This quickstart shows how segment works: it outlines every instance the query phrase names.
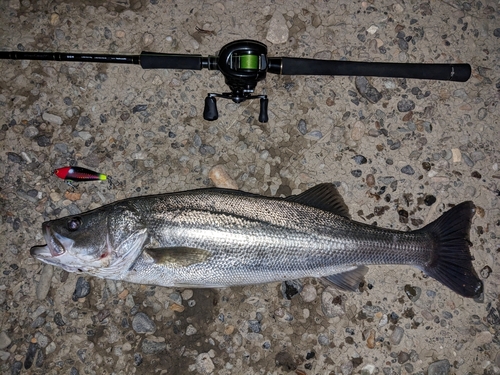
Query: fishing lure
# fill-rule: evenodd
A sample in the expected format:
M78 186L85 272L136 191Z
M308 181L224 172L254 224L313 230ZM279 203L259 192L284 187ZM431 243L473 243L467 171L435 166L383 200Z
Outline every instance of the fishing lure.
M108 180L108 176L104 174L98 173L88 169L80 167L74 166L68 166L56 169L52 172L58 177L66 181L76 181L74 182L83 181L89 181L102 180L100 181Z

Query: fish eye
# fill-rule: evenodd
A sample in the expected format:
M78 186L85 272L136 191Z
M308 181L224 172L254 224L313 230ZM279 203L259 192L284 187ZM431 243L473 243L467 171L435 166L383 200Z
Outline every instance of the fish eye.
M67 224L67 229L72 232L78 230L80 227L82 223L82 221L80 217L74 217L70 219Z

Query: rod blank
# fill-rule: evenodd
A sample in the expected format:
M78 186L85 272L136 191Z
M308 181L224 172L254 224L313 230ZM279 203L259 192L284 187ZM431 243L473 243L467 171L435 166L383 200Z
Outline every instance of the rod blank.
M64 61L104 63L138 64L139 64L139 55L116 55L100 54L78 53L41 52L2 51L1 51L0 52L0 59L27 60L39 60L60 61Z

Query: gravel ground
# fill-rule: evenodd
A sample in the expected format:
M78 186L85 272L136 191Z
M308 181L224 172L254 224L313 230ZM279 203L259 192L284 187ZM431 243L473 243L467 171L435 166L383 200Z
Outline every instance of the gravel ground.
M468 83L402 79L268 75L255 92L269 94L269 123L258 123L259 103L255 100L239 104L219 99L219 119L211 123L201 119L206 93L228 91L219 72L142 70L140 66L36 61L0 61L0 189L0 261L0 373L10 374L500 374L500 244L499 97L500 81L500 7L497 1L309 1L178 1L148 0L87 1L9 0L0 3L0 50L14 50L137 54L143 50L211 55L231 40L250 38L267 43L270 56L309 57L366 61L470 63L474 71ZM342 293L309 278L293 285L270 284L224 289L177 289L123 283L72 274L44 265L29 256L29 247L42 243L42 221L81 212L127 197L221 185L214 168L226 170L230 183L245 191L274 196L296 194L320 182L336 182L355 220L401 230L419 229L454 204L471 199L478 207L471 231L474 265L486 285L483 303L462 298L412 267L371 267L361 293ZM89 181L72 188L52 174L54 168L75 164L114 176L115 185Z

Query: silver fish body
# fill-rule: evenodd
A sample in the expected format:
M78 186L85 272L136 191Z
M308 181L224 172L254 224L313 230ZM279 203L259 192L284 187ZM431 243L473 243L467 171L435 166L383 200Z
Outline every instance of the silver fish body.
M133 198L117 202L83 214L45 222L42 227L48 245L32 248L31 253L41 261L61 267L69 271L82 272L101 277L138 283L166 286L217 287L263 283L310 277L323 277L344 289L356 289L369 264L406 264L415 266L464 296L475 297L482 292L482 284L474 272L467 237L474 210L472 202L465 202L455 207L433 223L420 230L405 232L379 228L351 220L344 202L332 184L321 184L299 195L286 198L270 198L231 190L209 189Z

